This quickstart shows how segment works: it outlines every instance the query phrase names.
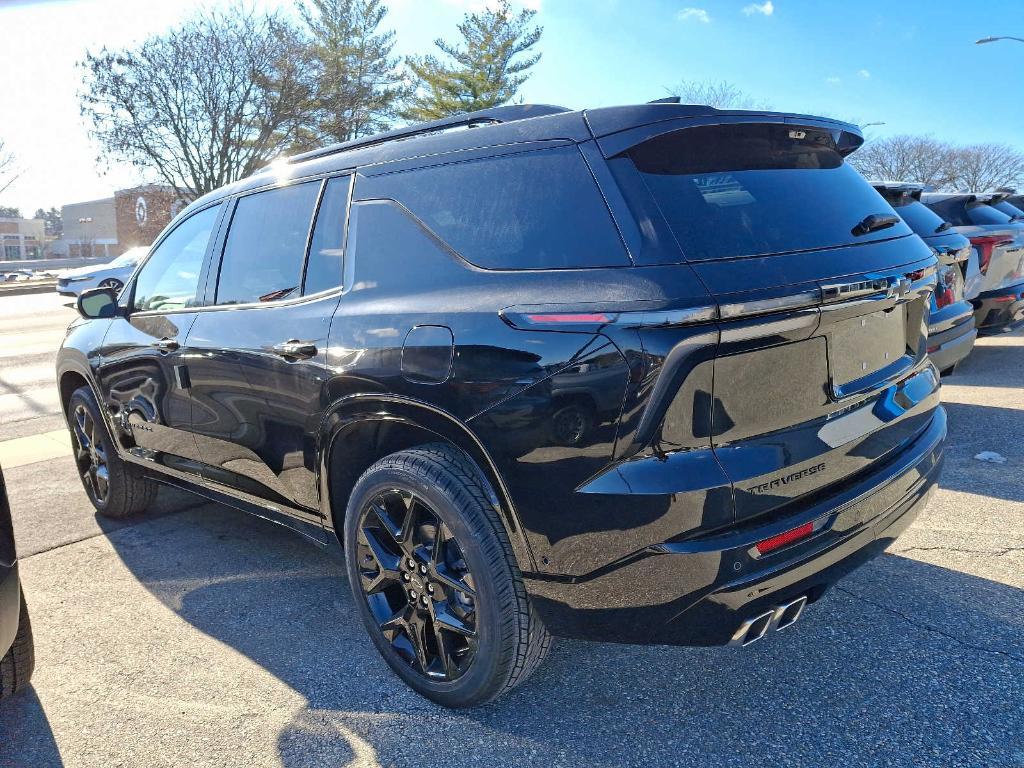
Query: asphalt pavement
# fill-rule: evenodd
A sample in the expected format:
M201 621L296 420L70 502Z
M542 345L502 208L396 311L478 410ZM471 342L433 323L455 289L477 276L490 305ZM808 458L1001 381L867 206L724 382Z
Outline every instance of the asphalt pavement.
M36 639L37 663L33 687L0 707L0 767L38 768L49 766L550 766L1024 766L1024 330L986 338L942 390L951 421L943 486L927 510L889 552L847 578L795 626L746 649L688 649L558 641L545 665L525 685L486 708L452 713L414 695L392 675L366 639L352 604L341 563L285 529L177 491L162 490L154 508L136 520L115 524L95 518L59 438L60 420L53 381L53 353L73 312L51 295L0 298L0 442ZM977 461L981 450L1002 454L1005 465Z

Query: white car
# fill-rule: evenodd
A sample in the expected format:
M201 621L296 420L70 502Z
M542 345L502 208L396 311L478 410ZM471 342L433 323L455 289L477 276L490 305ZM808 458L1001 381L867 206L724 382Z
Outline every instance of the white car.
M110 262L99 265L92 265L63 271L59 274L56 290L59 295L76 297L88 289L98 287L109 287L119 292L138 264L148 254L149 246L143 246L130 249Z

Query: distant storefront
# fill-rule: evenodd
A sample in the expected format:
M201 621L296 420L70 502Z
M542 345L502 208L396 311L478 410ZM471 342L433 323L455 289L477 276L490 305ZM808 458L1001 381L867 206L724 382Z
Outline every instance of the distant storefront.
M65 205L62 209L63 236L62 246L70 257L114 257L133 247L149 245L185 204L176 188L164 185L145 185L129 189L118 190L113 197Z
M45 242L45 222L40 219L32 219L0 217L0 261L26 260L40 258Z

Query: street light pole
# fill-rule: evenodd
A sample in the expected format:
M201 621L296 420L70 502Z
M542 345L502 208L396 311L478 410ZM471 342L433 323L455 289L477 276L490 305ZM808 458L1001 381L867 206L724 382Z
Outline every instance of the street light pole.
M1003 40L1009 40L1024 43L1024 38L1009 36L992 36L980 39L974 42L978 45L986 44Z

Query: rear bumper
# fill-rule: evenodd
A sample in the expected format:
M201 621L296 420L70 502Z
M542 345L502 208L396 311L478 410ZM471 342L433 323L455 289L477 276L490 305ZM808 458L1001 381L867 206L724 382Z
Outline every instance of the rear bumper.
M966 320L953 327L934 335L930 333L928 341L929 356L937 368L942 371L952 367L969 355L972 350L977 337L974 315L968 315Z
M981 293L973 302L977 327L982 330L998 328L1016 323L1024 319L1024 281L1007 287Z
M19 564L15 563L10 567L0 566L0 657L5 656L16 636L20 619L20 608L21 594L18 568Z
M803 596L813 603L838 579L884 550L916 518L933 493L941 469L946 428L946 412L939 406L925 431L884 466L828 498L786 519L737 528L718 536L663 544L648 548L599 573L567 582L532 574L526 581L532 600L551 631L557 635L602 641L678 645L727 645L742 622ZM816 532L808 539L760 557L754 543L812 521Z

